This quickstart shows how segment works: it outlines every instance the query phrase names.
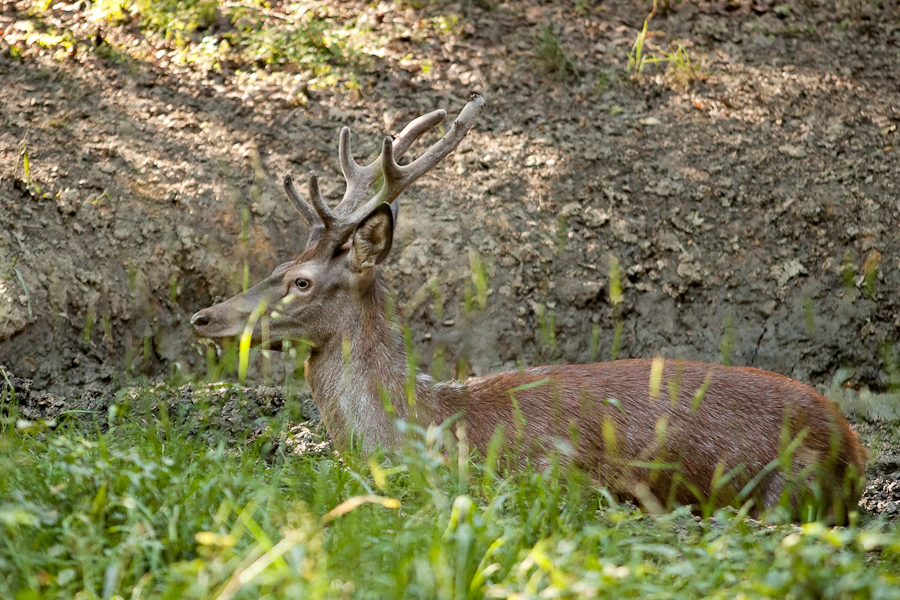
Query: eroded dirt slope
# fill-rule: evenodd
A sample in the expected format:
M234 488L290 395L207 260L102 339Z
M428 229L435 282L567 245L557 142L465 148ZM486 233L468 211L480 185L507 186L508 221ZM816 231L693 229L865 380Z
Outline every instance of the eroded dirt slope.
M331 9L375 13L372 22L399 31L360 76L360 92L314 91L303 105L277 81L245 80L139 61L120 65L92 54L61 61L34 49L15 59L8 49L26 16L14 3L3 3L0 63L0 363L42 389L61 390L90 383L113 388L131 374L161 375L175 369L203 373L206 358L192 346L187 321L192 312L240 289L246 264L251 282L301 251L307 229L282 197L280 173L318 169L326 195L335 200L343 190L335 152L339 126L352 126L358 158L373 154L381 137L436 106L458 111L473 89L490 100L482 119L458 150L404 196L397 240L384 272L409 320L425 369L442 353L448 377L464 355L476 374L536 362L585 361L610 355L619 318L624 328L617 355L680 357L758 366L821 385L838 378L857 385L887 388L900 337L900 215L898 125L900 121L900 18L892 2L806 2L780 12L764 3L689 2L650 22L657 44L683 40L694 58L707 57L706 78L683 91L650 72L636 85L625 75L626 56L647 10L634 2L609 2L587 11L566 3L467 4L464 28L423 40L401 32L430 13L384 4L335 5ZM490 276L487 308L466 313L464 297L471 248L480 252ZM536 52L542 26L551 26L578 73L559 80ZM622 267L623 303L611 306L608 281L613 257ZM29 174L24 173L22 149L28 150Z

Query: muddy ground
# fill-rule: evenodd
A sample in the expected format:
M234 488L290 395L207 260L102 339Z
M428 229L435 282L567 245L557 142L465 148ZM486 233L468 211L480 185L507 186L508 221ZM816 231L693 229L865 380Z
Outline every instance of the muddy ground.
M325 3L334 13L367 14L370 25L391 32L381 57L370 57L359 73L359 90L301 89L281 78L245 77L174 66L164 59L120 61L85 52L62 60L37 46L24 47L27 15L20 4L3 0L0 12L0 364L44 393L79 399L87 388L110 393L133 378L206 373L206 355L192 341L187 322L193 312L241 289L245 265L252 283L302 250L307 228L282 196L280 174L317 169L327 198L337 199L343 190L336 150L339 126L352 127L357 157L372 156L383 134L397 132L410 118L442 106L454 114L473 90L488 98L487 109L460 148L404 195L393 254L383 269L414 335L422 367L452 377L461 363L468 373L481 374L525 364L587 361L611 357L619 323L618 357L678 357L760 367L853 396L858 429L872 432L886 502L900 502L896 425L896 396L881 396L888 407L875 416L859 400L897 385L900 327L900 8L892 1L849 0L685 2L651 19L652 41L663 47L680 40L703 72L688 85L652 67L636 82L626 73L627 54L650 8L646 1L434 4L419 10L403 4ZM489 278L486 307L466 301L473 249L484 262ZM418 34L422 22L443 11L462 14L459 27L440 34ZM276 356L271 370L254 369L257 383L279 383L284 370ZM547 28L554 32L567 59L542 51ZM610 302L610 274L621 270L622 303Z

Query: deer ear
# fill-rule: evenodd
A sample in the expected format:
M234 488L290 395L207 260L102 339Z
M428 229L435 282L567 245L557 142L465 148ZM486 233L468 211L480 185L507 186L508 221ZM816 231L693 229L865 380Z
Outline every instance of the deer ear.
M361 222L357 226L352 236L352 241L349 258L351 266L355 271L363 271L383 262L387 257L391 249L394 224L394 219L391 207L387 204L381 204Z

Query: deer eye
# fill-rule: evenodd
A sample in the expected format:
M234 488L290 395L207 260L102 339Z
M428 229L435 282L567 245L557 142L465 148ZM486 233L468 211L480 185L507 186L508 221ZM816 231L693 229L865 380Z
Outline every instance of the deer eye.
M305 290L310 287L311 283L308 279L304 278L298 278L295 282L296 287L301 290Z

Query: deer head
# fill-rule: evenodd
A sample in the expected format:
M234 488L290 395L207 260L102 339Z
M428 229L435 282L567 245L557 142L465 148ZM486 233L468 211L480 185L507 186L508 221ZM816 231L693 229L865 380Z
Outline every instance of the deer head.
M361 166L352 158L349 128L342 128L339 140L340 165L347 184L346 192L337 207L329 208L320 191L316 172L310 172L308 180L308 203L297 191L290 173L284 174L283 185L290 201L311 227L306 247L296 260L279 265L269 277L241 294L194 314L190 323L199 337L218 341L251 333L251 344L280 349L282 340L304 339L319 347L358 320L368 296L379 293L381 287L372 285L378 276L376 267L386 259L391 247L400 194L412 183L437 164L460 143L484 105L483 97L474 94L446 135L417 159L406 165L396 162L417 138L444 120L447 111L438 110L415 119L399 135L384 140L380 155L369 165ZM374 196L368 197L369 190L381 178L382 184Z

